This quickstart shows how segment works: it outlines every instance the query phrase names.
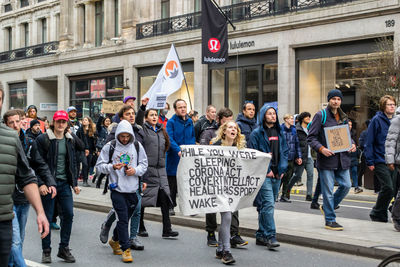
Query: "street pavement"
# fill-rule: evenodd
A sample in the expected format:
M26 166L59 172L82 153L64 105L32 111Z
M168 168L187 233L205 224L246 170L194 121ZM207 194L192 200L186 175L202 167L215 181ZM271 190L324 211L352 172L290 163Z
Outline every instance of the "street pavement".
M134 251L134 260L133 265L140 266L223 266L219 259L215 258L215 248L207 247L205 234L203 230L173 225L173 229L179 231L180 235L176 240L161 239L162 225L157 222L145 221L150 237L141 239L145 246L144 251ZM377 266L379 261L374 259L344 254L282 243L280 248L274 251L270 251L264 247L256 246L254 238L246 238L249 242L249 246L239 249L231 249L236 262L235 266L320 266L328 267L335 266L348 267L359 266ZM70 245L73 254L78 261L73 264L67 264L56 257L59 239L59 231L52 230L52 255L53 263L47 266L72 266L83 267L128 266L121 262L120 256L113 255L110 247L101 243L98 238L100 226L105 217L104 213L78 209L74 209L75 213ZM34 218L34 213L31 209L27 227L26 239L24 245L24 255L30 267L43 267L47 265L39 264L41 260L41 244Z
M292 203L278 203L275 212L275 219L277 227L277 237L279 241L299 245L347 253L356 255L380 258L393 254L393 250L390 246L399 246L400 233L395 231L392 223L380 223L370 221L368 215L376 199L376 194L369 190L355 196L353 189L337 211L337 221L344 226L344 231L336 232L324 229L324 219L320 212L309 208L310 202L305 202L305 196L300 194L304 192L304 187L296 188L292 193ZM74 197L75 207L105 212L111 208L110 194L102 195L102 189L91 188L83 188L81 194ZM243 236L253 237L258 227L258 215L256 209L252 207L240 210L240 231ZM173 224L191 227L200 229L204 229L205 223L204 213L191 217L181 215L178 206L175 210L177 214L171 218ZM161 221L161 213L159 208L146 208L145 219L150 220ZM374 246L389 246L376 248Z

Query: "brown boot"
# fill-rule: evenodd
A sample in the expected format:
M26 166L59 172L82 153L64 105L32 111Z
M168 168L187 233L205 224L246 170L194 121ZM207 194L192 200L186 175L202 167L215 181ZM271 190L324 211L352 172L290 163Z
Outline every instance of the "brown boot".
M116 255L122 255L123 253L120 247L119 241L115 241L112 239L110 239L109 242L109 244L113 250L113 254Z
M133 262L133 258L131 253L131 249L130 248L126 249L124 252L123 250L122 257L122 261L126 263Z

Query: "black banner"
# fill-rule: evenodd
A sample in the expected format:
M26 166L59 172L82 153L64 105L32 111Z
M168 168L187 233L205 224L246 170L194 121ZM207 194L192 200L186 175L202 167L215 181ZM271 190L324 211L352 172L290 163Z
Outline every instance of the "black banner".
M202 63L204 64L227 63L228 59L228 40L227 21L225 17L221 13L211 0L202 0Z

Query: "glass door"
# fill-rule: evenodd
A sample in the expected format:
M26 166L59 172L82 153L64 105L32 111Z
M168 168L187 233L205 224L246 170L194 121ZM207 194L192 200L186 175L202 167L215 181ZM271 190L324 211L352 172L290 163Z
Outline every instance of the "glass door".
M228 92L228 107L232 110L234 114L238 114L241 110L240 111L241 101L241 93L240 95L242 84L242 72L240 68L238 69L234 69L228 70Z
M255 105L256 109L260 108L259 95L260 97L260 82L261 80L260 69L259 65L254 67L248 67L244 68L243 73L244 86L243 91L243 101L241 102L248 101L253 101L254 105Z

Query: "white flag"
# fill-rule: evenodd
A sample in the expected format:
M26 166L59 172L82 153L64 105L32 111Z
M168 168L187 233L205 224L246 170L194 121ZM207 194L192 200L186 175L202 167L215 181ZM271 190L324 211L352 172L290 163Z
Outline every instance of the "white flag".
M150 99L147 108L154 108L161 109L164 107L158 108L156 98L157 100L157 95L161 95L164 94L168 96L172 94L176 91L181 88L184 77L184 73L174 46L173 44L172 44L166 60L164 64L159 72L155 81L148 91L143 97L144 98L148 97Z

